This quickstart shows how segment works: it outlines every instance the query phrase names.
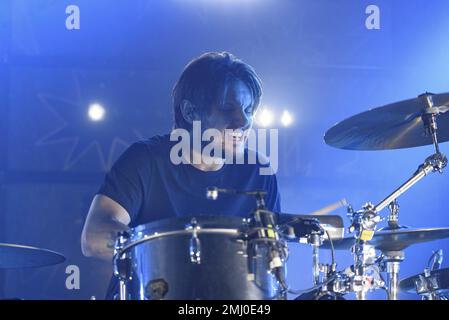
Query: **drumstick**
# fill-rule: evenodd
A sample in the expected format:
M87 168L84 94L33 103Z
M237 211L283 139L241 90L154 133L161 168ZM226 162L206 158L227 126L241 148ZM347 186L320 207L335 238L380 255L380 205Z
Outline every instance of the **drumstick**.
M344 198L336 202L331 204L325 207L310 213L310 215L325 215L337 209L348 205L348 204L345 198Z

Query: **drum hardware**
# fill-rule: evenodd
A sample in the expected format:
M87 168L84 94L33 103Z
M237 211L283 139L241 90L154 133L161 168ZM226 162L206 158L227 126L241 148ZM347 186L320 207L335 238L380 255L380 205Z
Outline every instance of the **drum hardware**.
M296 227L295 236L299 238L299 242L309 244L312 248L312 278L314 287L320 283L320 278L321 272L320 267L319 252L319 248L322 244L324 235L327 233L321 226L317 219L312 218L310 219L302 219L299 228L297 223ZM332 265L334 269L336 266L333 258ZM328 234L328 239L332 240Z
M323 229L325 233L322 237L328 237L335 241L343 239L345 229L342 217L338 215L312 215L279 213L277 216L278 225L278 229L285 239L290 242L303 242L307 243L307 235L312 231L311 228L317 222L319 223L319 227L315 230Z
M352 253L354 257L354 271L353 275L351 279L351 291L355 292L358 300L365 300L366 291L371 287L365 283L368 277L367 272L368 267L372 265L375 258L375 253L372 247L368 245L364 244L356 244L352 249Z
M421 295L423 300L448 300L449 296L445 292L441 292L441 285L438 280L438 277L432 275L432 271L439 270L443 261L443 251L440 249L432 253L429 259L427 268L424 269L424 275L419 274L419 279L416 279L415 282L416 292Z
M260 209L264 209L265 207L265 203L264 198L267 193L267 192L262 190L244 191L232 189L220 188L213 186L209 187L207 187L206 192L206 198L212 200L216 200L218 197L219 193L224 193L228 194L237 195L254 196L256 200L257 208Z
M312 280L316 289L302 290L297 290L289 289L289 293L305 297L313 292L314 296L324 290L327 279L334 276L336 269L336 265L334 251L331 249L332 259L331 265L319 264L319 249L325 239L332 243L333 239L343 239L344 231L343 221L341 217L337 215L329 215L325 216L317 215L299 215L280 213L278 219L279 224L278 229L283 237L289 242L296 242L312 245Z
M435 277L433 277L429 269L425 268L423 274L418 275L418 279L415 280L415 285L417 294L421 296L423 300L448 300L447 294L442 294L438 292L439 288L438 279Z
M370 209L373 212L378 212L380 211L393 202L394 207L394 201L401 195L431 172L437 172L441 173L447 164L447 160L446 156L438 152L428 157L423 164L420 165L415 173L403 184L383 200L378 204Z
M195 264L200 264L201 262L201 243L199 238L198 237L198 231L200 228L195 218L192 218L191 223L186 226L186 230L192 231L192 235L190 239L189 251L190 257L190 261Z
M312 278L315 288L321 288L319 289L312 289L310 292L298 290L293 290L289 288L288 292L294 294L301 294L300 297L305 297L312 293L313 296L324 294L324 290L327 279L335 273L336 267L335 259L333 249L332 252L332 261L331 265L320 264L319 259L319 248L323 242L324 238L326 234L328 240L332 243L332 238L327 230L324 229L319 220L316 217L279 214L279 221L285 220L284 224L280 225L278 228L283 235L290 241L296 240L300 243L305 243L311 245L312 249ZM330 220L337 220L337 225L342 224L341 218L335 219L331 216L321 217L319 219ZM328 226L328 228L334 228L332 226Z
M310 235L310 243L312 247L312 259L313 269L312 267L313 284L316 285L318 284L320 280L319 251L319 247L322 243L321 238L322 234L324 234L324 230L323 232L312 232Z
M437 277L433 276L431 272L435 270L439 270L443 259L443 253L441 249L434 252L429 259L428 265L424 270L423 274L420 274L416 277L414 282L417 294L422 296L422 300L443 300L447 299L444 294L441 294L441 292L438 292L440 288Z
M449 300L449 268L441 269L440 268L443 258L443 253L441 249L434 252L433 253L430 258L428 264L423 273L416 275L400 281L399 287L402 291L406 291L412 293L416 293L421 296L422 300Z
M421 117L425 128L425 133L432 136L432 141L436 152L436 154L440 154L437 136L437 132L438 128L436 118L437 115L444 114L449 110L449 106L434 106L433 98L431 97L435 94L427 93L427 92L417 97L425 106L423 113Z
M332 285L328 290L332 292L337 293L343 296L349 293L355 293L357 300L366 300L366 293L379 289L386 290L385 286L385 282L381 275L379 267L376 263L371 262L364 265L362 272L358 272L354 266L350 266L342 271L336 273L331 283Z
M285 277L284 264L288 257L288 249L286 245L280 237L277 228L276 214L266 209L264 198L268 192L262 190L246 191L231 189L218 188L213 186L206 189L206 196L208 199L217 200L219 193L224 193L236 195L253 196L256 201L256 207L255 211L251 213L249 221L248 242L250 256L249 262L251 271L251 262L254 256L260 250L259 246L265 246L266 248L269 263L267 267L268 271L272 273L276 278L280 286L280 299L287 299L288 286Z
M380 231L398 231L405 228L399 225L399 206L396 199L431 172L437 172L442 173L447 164L447 157L439 151L438 130L437 117L443 117L447 120L447 115L449 100L449 94L434 95L426 92L417 98L374 109L354 116L334 126L326 133L325 138L326 143L338 148L358 150L378 150L404 148L430 144L433 144L435 152L424 161L407 181L376 205L368 203L358 212L350 211L351 225L348 232L354 233L355 243L351 249L354 256L355 281L360 282L365 276L365 268L370 265L374 256L371 252L376 250L368 244L373 239L378 223L383 219L377 214L388 205L390 211L388 218L388 226ZM381 248L383 253L383 262L387 273L388 293L388 299L397 300L400 263L404 260L403 248ZM442 129L442 141L449 141L447 121L446 120ZM357 284L355 288L358 299L365 299L365 291ZM438 103L434 104L435 99Z
M384 261L386 269L387 274L388 292L388 300L397 300L399 280L400 263L404 261L405 257L403 251L386 251L384 254Z
M295 298L295 300L345 300L344 295L352 291L352 285L353 271L347 272L347 270L338 272L333 271L331 266L327 264L320 264L320 271L323 275L323 277L319 284L309 289L305 290L291 291L291 293L300 295ZM346 268L349 270L351 268Z
M388 204L390 211L388 218L388 226L385 230L395 230L400 229L398 216L399 206L397 202L397 198L412 186L432 171L436 171L441 172L447 163L446 157L440 153L436 153L428 158L425 162L409 180L378 204L374 207L371 203L367 203L362 210L352 213L352 223L348 232L355 232L355 243L353 251L356 269L355 278L359 280L364 277L365 259L366 261L365 251L363 247L365 242L369 242L373 237L378 223L382 220L377 213L384 208ZM404 254L402 250L384 250L384 261L386 265L388 289L388 298L391 300L397 300L398 287L400 263L404 260ZM357 298L362 300L365 299L365 289L359 290L361 286L356 286L355 289L357 294Z
M248 191L243 191L232 189L228 189L213 187L208 187L206 191L206 197L211 200L217 200L219 193L225 193L235 195L254 196L256 201L256 210L250 215L249 224L251 225L249 233L252 239L256 239L252 235L252 231L256 231L258 234L258 239L265 240L272 240L279 241L279 236L275 228L277 224L276 218L276 214L266 209L264 198L268 192L262 190Z
M267 193L263 191L257 191L253 192L246 192L245 195L253 195L256 199L257 209L252 214L250 220L250 227L257 231L257 237L255 238L251 236L251 229L250 232L249 245L251 246L255 240L258 245L262 241L263 245L267 246L269 261L268 269L276 278L280 286L280 295L279 297L282 301L287 299L288 286L286 281L284 264L288 257L288 249L285 243L280 238L276 225L277 225L276 220L275 213L268 211L265 206L264 197Z
M382 219L377 213L373 204L368 202L362 208L362 210L354 211L350 205L348 208L348 214L352 223L348 229L349 233L354 233L355 243L351 248L351 252L354 258L353 274L349 277L350 291L355 292L357 300L366 300L366 292L373 289L373 284L370 277L369 271L371 271L377 259L375 248L368 243L372 238L376 229L377 225Z
M119 300L128 300L129 296L126 285L127 281L132 279L131 277L129 265L130 260L127 255L127 254L123 252L125 245L129 238L129 234L124 231L123 232L119 232L115 242L114 249L113 261L114 271L114 275L118 278L119 282Z
M399 211L400 207L398 202L396 198L388 205L389 213L388 217L387 218L387 226L380 229L379 230L379 231L386 230L390 230L405 229L409 228L407 226L399 225Z
M404 249L413 244L435 240L449 237L449 228L425 229L397 228L393 229L381 230L375 233L370 241L364 242L360 242L364 245L355 245L358 239L348 237L334 243L335 250L347 250L351 248L356 266L358 261L359 270L357 275L355 266L345 270L334 282L331 290L344 294L351 292L355 292L358 299L366 299L366 292L378 289L386 290L388 299L395 300L398 298L398 291L399 285L398 280L401 262L405 260ZM330 244L325 242L321 248L329 249ZM381 255L376 258L375 251L380 249ZM381 272L386 272L386 280L382 277ZM449 287L449 272L447 286ZM411 289L415 290L413 284Z
M400 263L404 261L405 257L403 250L412 243L427 241L440 237L445 237L449 236L449 230L441 229L425 231L425 229L421 230L413 230L403 226L399 226L399 217L398 219L399 206L396 200L389 204L390 211L388 219L388 227L379 230L378 237L373 233L376 230L377 222L381 220L374 209L375 207L369 203L365 205L363 210L350 213L353 217L350 229L355 235L351 251L354 256L354 276L351 282L351 291L356 293L357 299L365 300L367 290L384 289L383 280L379 280L367 286L366 280L371 278L367 273L368 269L372 271L374 266L380 266L380 270L386 272L387 276L386 282L388 299L393 300L397 300L399 280ZM381 259L376 258L375 249L380 249L382 253ZM403 242L399 241L402 235L405 239ZM341 244L337 243L337 249Z
M316 286L306 290L298 291L292 293L300 295L293 300L344 300L344 294L347 291L345 287L347 282L346 279L341 278L341 273L336 273L330 278Z
M428 269L431 271L435 270L440 269L441 265L443 261L443 250L441 249L438 250L433 252L428 262Z

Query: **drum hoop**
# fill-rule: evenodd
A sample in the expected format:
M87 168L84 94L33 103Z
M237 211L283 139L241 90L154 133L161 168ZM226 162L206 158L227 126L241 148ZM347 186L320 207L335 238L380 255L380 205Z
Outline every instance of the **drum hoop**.
M132 247L133 247L144 242L164 237L176 235L183 235L196 233L197 234L222 234L233 235L244 234L241 230L237 229L213 228L207 228L203 229L199 228L199 229L192 230L194 229L184 230L169 231L163 232L155 232L150 235L144 235L141 239L135 240L131 243L124 245L119 254L123 253Z

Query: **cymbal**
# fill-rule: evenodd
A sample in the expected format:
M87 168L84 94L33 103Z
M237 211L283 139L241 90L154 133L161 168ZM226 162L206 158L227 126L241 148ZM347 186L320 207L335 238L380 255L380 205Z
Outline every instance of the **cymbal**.
M434 286L434 290L445 290L449 289L449 268L442 268L444 269L439 269L431 271L429 279L431 279L431 282ZM416 283L420 283L422 277L424 277L424 273L416 275L407 278L400 281L399 286L400 290L405 291L412 293L417 293ZM421 293L427 293L426 291Z
M375 248L384 252L391 251L400 251L414 244L433 241L440 239L449 238L449 228L438 228L416 229L407 228L403 229L379 231L375 233L373 239L367 242L369 244L374 246ZM345 239L333 241L334 248L337 250L349 250L355 243L356 239L353 237L346 237ZM321 247L324 249L330 249L331 247L329 242L325 241Z
M48 250L34 247L21 245L4 243L0 243L0 269L16 268L29 267L38 267L52 265L60 263L65 261L65 257L62 255L53 251Z
M425 105L424 101L420 97L412 99L406 100L390 104L360 113L338 123L326 132L324 139L327 144L336 148L352 150L379 150L408 148L433 144L431 135L426 134L422 118L423 112ZM449 141L449 113L445 107L440 108L440 114L437 118L438 129L437 134L439 142ZM449 93L431 95L435 107L449 106Z

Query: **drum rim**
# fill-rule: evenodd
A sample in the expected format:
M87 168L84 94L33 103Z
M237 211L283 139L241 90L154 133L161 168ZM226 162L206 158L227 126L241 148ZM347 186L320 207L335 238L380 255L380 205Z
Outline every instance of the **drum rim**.
M240 228L236 228L235 225L239 224L244 227L246 218L236 216L214 215L193 215L191 216L185 216L162 219L145 224L139 225L131 229L129 237L127 238L120 251L121 254L133 247L142 243L160 238L171 236L175 236L192 234L195 232L198 234L211 234L236 235L243 235L246 233ZM201 227L201 219L211 219L207 222L215 218L222 219L222 221L227 219L235 227ZM188 222L194 218L198 220L198 228L194 229L187 229ZM181 223L184 219L186 223L186 228L182 229L177 226L163 225L177 222ZM163 224L161 225L157 231L157 224Z
M174 230L172 229L180 230L173 225L177 223L181 223L188 224L193 219L197 219L201 228L203 219L210 220L215 219L228 220L230 227L228 228L238 229L236 226L241 226L245 224L247 218L236 216L215 215L211 215L197 214L199 215L183 216L166 218L139 225L131 228L131 235L135 234L135 233L148 231L152 232L156 229L163 230ZM213 227L216 228L227 228L226 226Z

